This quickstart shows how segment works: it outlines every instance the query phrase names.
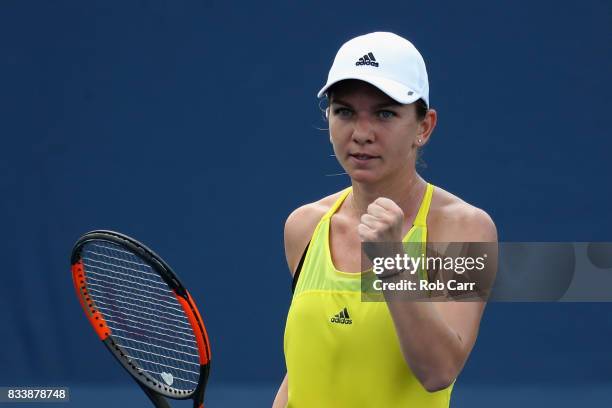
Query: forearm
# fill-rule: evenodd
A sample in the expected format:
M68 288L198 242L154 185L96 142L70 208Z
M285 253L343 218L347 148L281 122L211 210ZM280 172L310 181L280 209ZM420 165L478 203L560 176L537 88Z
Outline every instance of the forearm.
M406 299L407 294L393 292L383 291L391 315L394 323L401 350L406 361L415 375L427 390L433 391L445 388L457 377L464 363L465 346L459 335L445 322L434 303ZM405 273L383 280L387 282L399 281L406 278ZM410 292L416 298L424 298L425 293L420 293ZM416 280L413 274L410 280Z

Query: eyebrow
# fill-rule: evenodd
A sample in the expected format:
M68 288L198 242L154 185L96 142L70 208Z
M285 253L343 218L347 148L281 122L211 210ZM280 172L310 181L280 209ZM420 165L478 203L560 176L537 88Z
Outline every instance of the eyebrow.
M402 104L398 102L394 101L387 101L389 102L384 102L376 105L375 104L374 109L379 109L387 107L397 107L402 106ZM336 103L350 107L353 107L348 103L346 102L336 98L332 101L332 104Z

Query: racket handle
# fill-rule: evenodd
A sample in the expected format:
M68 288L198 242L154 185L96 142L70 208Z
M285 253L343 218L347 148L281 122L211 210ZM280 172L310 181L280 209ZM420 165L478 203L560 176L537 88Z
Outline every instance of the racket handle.
M161 395L153 392L146 387L142 385L137 381L138 384L152 402L154 404L155 408L171 408L166 399Z

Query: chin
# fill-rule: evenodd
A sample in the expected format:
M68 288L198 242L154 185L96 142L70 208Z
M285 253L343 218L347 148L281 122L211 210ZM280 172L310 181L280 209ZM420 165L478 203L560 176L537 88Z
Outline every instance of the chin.
M380 181L383 177L380 173L370 170L364 170L361 169L357 170L353 170L348 173L350 177L353 182L362 183L376 183Z

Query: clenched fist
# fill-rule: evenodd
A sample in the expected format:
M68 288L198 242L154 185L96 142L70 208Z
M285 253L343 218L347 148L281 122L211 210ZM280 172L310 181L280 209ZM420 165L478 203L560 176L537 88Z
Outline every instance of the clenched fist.
M400 243L402 240L402 231L404 220L404 215L402 210L395 202L387 198L379 197L367 207L367 212L362 215L358 228L358 232L365 251L367 256L371 259L375 257L391 255L377 253L381 247L374 245L367 245L367 243L385 242L386 243Z

